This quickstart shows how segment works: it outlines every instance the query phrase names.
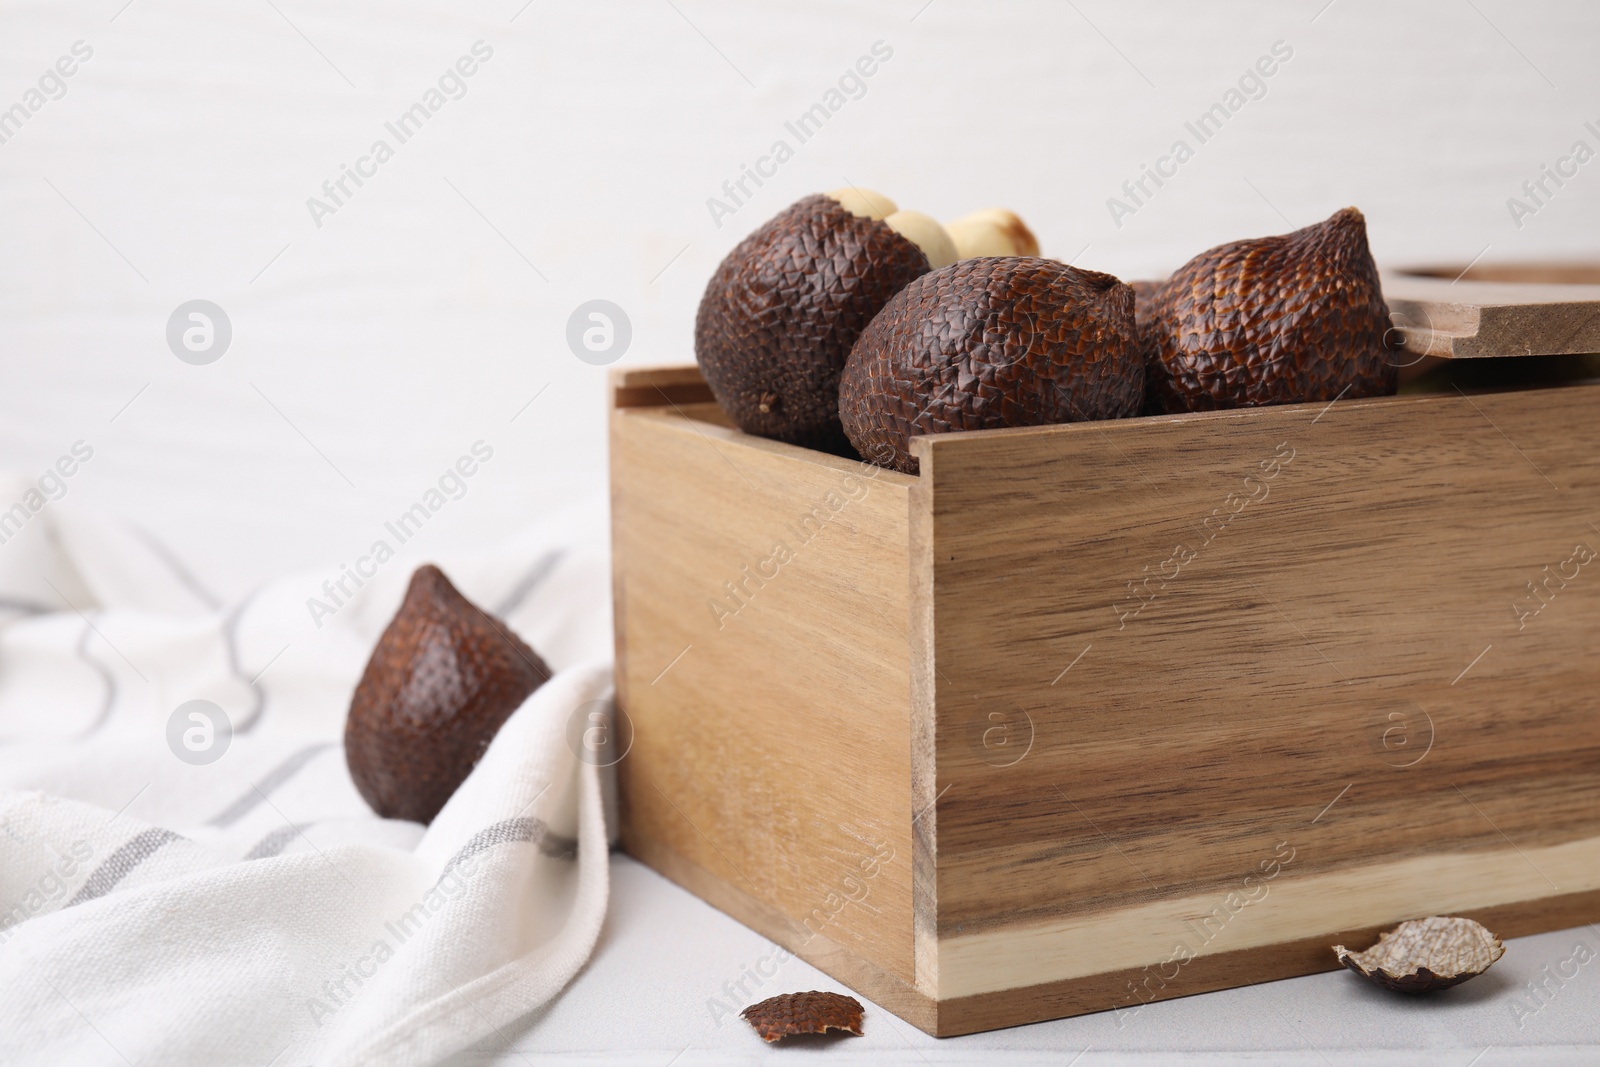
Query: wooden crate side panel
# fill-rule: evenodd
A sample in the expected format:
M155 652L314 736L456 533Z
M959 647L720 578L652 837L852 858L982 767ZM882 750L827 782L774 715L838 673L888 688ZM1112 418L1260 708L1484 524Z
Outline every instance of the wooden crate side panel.
M906 982L913 981L905 494L910 478L745 437L715 424L715 411L702 404L615 412L612 433L620 705L634 723L634 748L618 767L623 796L625 845L647 861L667 850L786 916L797 939L817 935Z
M940 999L979 995L1027 985L1088 977L1143 966L1181 972L1195 959L1223 952L1258 949L1318 936L1331 948L1342 931L1388 926L1410 917L1463 914L1486 908L1526 905L1536 912L1548 898L1566 894L1600 892L1600 836L1546 847L1502 847L1494 850L1437 852L1370 866L1307 873L1294 869L1300 850L1290 847L1277 853L1276 869L1257 870L1230 888L1179 898L1166 898L1043 922L990 929L941 939Z
M797 929L789 917L753 895L739 881L730 882L648 839L638 839L631 850L635 857L676 883L817 968L855 992L930 1034L936 1034L938 1005L902 979L860 956L859 946L845 947L825 933L816 934L805 928ZM785 990L768 983L758 988L746 980L749 1003ZM728 976L737 985L744 976Z
M1375 400L930 439L918 445L931 490L937 773L937 991L942 998L1004 979L1003 952L977 969L966 951L987 935L1012 946L1019 979L1030 972L1030 938L1088 918L1103 925L1119 911L1247 893L1276 862L1280 887L1363 868L1402 872L1332 929L1403 919L1439 896L1413 861L1472 854L1482 859L1463 904L1496 905L1595 888L1578 867L1561 874L1534 870L1526 856L1600 838L1600 660L1600 528L1600 388L1578 386L1535 391Z
M921 479L909 490L910 698L910 745L911 759L914 932L916 988L926 996L935 996L939 987L939 932L937 891L939 778L937 752L937 702L935 588L933 502L928 482Z
M939 1001L933 1034L950 1036L1110 1010L1124 1026L1134 1022L1143 1004L1218 990L1340 969L1330 947L1334 943L1362 949L1374 943L1385 924L1369 925L1250 948L1225 948L1180 965L1128 967L1084 977ZM1504 939L1584 924L1600 912L1600 891L1587 891L1509 905L1471 909L1463 914L1480 922ZM1348 981L1363 981L1350 974Z

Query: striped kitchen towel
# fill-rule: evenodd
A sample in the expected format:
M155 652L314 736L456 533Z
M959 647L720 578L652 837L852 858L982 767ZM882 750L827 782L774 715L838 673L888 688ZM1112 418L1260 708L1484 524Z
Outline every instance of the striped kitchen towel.
M468 598L508 620L557 670L505 724L477 768L430 826L377 818L354 791L341 748L344 712L367 655L398 604L415 561L395 559L339 583L344 571L288 576L227 605L152 537L127 525L55 507L9 528L0 519L0 910L0 1061L9 1064L429 1064L487 1037L553 998L583 965L597 940L607 901L607 837L600 767L573 740L574 725L610 700L603 516L562 523L564 535L536 529L497 552L439 561Z

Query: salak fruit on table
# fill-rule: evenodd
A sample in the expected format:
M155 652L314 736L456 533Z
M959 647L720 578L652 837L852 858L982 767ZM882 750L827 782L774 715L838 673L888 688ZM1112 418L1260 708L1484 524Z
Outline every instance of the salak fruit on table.
M439 568L428 563L415 571L399 611L381 636L354 692L345 728L345 758L358 791L378 816L429 823L480 759L502 724L551 674L544 661L504 623L478 608L459 593Z

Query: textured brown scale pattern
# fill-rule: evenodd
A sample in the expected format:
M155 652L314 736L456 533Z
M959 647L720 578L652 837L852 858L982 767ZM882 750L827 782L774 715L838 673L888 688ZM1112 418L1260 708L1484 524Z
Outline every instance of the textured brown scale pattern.
M1151 410L1166 413L1301 402L1393 394L1398 370L1384 339L1391 324L1367 241L1364 219L1355 208L1345 208L1324 221L1288 234L1233 242L1212 249L1190 260L1163 285L1152 302L1147 374Z
M816 447L834 447L842 442L838 418L839 374L858 335L892 296L930 268L923 252L881 221L853 216L829 196L815 195L800 200L749 235L724 259L708 284L696 315L696 359L718 403L744 432Z
M909 439L920 435L1124 417L1138 412L1143 396L1143 364L1136 340L1133 290L1110 275L1076 269L1053 260L1030 257L994 257L963 260L918 278L894 297L858 339L841 380L840 410L845 432L862 456L912 474L918 467L909 450Z
M380 638L353 695L345 731L346 760L358 791L379 816L429 823L482 756L500 726L551 674L543 660L508 628L463 597L435 565L423 565L413 575L401 607Z
M1501 942L1482 925L1468 918L1438 916L1408 921L1381 935L1377 943L1363 952L1354 952L1341 945L1333 946L1337 958L1349 969L1375 983L1397 991L1413 993L1448 988L1483 973L1505 953Z
M1155 357L1156 345L1154 330L1154 303L1164 282L1145 279L1139 279L1126 282L1135 292L1135 317L1138 342L1147 375L1146 403L1142 410L1142 414L1160 414L1160 410L1149 402L1149 369Z
M854 997L832 992L809 991L776 995L746 1008L740 1013L765 1041L770 1043L795 1034L821 1034L831 1029L844 1031L858 1036L862 1036L863 1006Z

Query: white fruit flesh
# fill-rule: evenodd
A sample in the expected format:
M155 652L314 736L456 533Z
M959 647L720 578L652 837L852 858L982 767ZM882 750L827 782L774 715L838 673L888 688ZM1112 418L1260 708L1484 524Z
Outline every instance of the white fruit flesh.
M1033 234L1015 213L1001 208L991 208L968 215L947 224L946 228L954 243L959 259L986 256L1038 256L1040 247Z
M875 190L852 187L846 187L826 193L854 216L874 219L883 219L897 211L897 206L892 200Z
M936 269L951 264L959 258L956 246L950 235L941 224L929 216L915 211L902 210L889 215L883 220L889 227L914 244L924 252L932 268Z

